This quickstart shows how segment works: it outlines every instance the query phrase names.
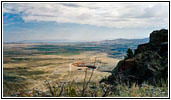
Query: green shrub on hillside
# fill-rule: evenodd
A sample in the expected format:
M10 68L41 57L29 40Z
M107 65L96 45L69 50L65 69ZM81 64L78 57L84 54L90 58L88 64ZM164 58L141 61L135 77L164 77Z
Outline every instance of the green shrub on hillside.
M127 57L126 55L125 59L133 58L133 54L134 56L132 49L128 48L127 53Z

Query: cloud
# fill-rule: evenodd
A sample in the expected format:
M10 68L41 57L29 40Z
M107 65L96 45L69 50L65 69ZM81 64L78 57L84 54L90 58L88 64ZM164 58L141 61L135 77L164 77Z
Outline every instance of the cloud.
M168 24L168 3L149 3L151 2L145 3L116 3L118 2L110 3L104 3L101 2L97 3L4 3L3 6L3 13L21 14L22 19L26 22L35 21L54 21L58 23L70 23L85 24L98 26L120 28L125 28L146 27L150 27L167 26Z

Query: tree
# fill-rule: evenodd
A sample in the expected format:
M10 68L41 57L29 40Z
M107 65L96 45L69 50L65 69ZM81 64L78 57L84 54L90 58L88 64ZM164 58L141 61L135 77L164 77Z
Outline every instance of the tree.
M129 47L127 51L127 55L126 59L133 58L133 52Z

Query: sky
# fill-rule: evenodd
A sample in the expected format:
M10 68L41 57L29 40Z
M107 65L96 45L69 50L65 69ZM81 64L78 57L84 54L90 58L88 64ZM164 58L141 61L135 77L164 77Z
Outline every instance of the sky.
M3 3L3 42L13 42L25 40L60 40L64 39L78 41L92 41L109 40L121 38L132 39L144 38L149 37L149 34L154 30L158 30L163 28L168 29L168 2L157 2L159 3L151 2L137 2L133 3L127 2L128 3L112 2L94 2L96 3L91 2L87 3L88 2L67 2L63 3L55 2L49 3Z

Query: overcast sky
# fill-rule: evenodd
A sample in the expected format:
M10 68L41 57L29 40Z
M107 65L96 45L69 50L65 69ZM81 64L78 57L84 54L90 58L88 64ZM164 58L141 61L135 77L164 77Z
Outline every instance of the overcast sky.
M149 3L151 2L145 3L121 3L117 2L109 3L105 2L87 3L56 3L3 3L3 36L4 42L18 41L23 40L51 40L60 39L81 40L92 41L97 40L101 40L123 38L143 38L148 37L150 33L154 30L164 28L168 29L168 3L161 2L157 3Z

